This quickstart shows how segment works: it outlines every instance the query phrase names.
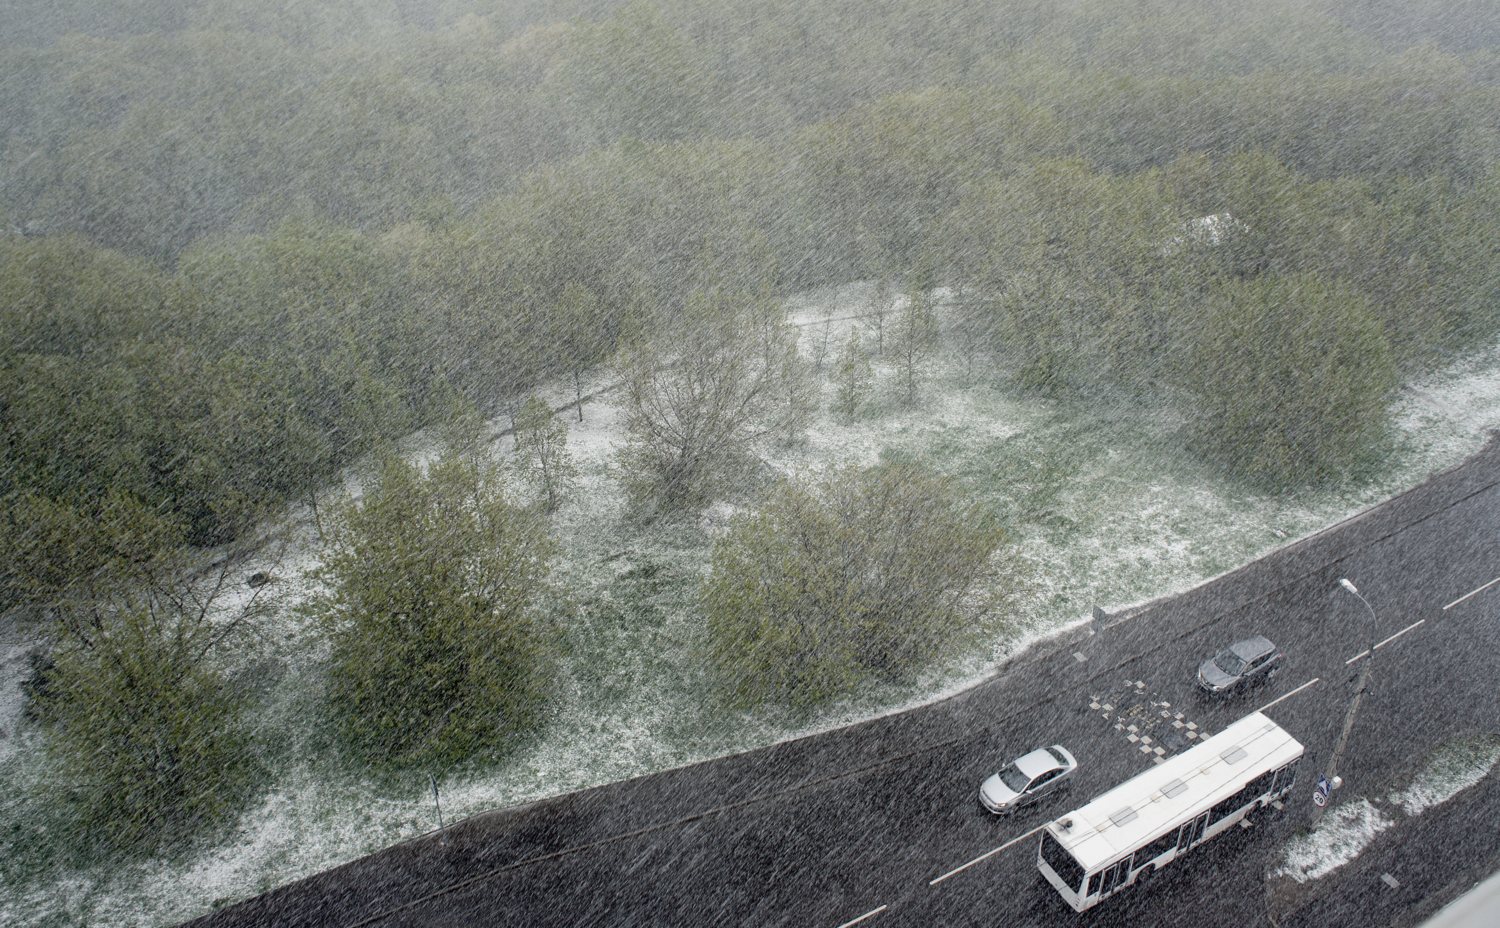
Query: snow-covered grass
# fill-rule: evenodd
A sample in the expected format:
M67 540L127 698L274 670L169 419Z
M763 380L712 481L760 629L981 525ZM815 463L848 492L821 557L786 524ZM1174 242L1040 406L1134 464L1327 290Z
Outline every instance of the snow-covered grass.
M1389 798L1392 803L1399 806L1405 815L1414 816L1445 801L1483 779L1500 759L1500 744L1493 739L1475 738L1451 743L1431 756L1419 775L1409 786Z
M1296 833L1273 856L1268 872L1273 880L1288 878L1302 884L1326 876L1357 857L1380 833L1447 800L1483 779L1500 760L1500 740L1492 737L1465 737L1446 742L1431 752L1420 769L1407 782L1392 786L1375 797L1334 795L1340 803L1327 812L1317 831Z
M713 681L701 657L693 595L708 565L709 542L733 507L717 504L695 522L636 527L624 518L624 499L610 469L623 433L623 415L604 371L583 389L601 395L564 414L579 488L554 519L564 546L553 578L566 590L565 643L546 727L497 766L438 771L445 820L748 749L926 702L970 685L1037 639L1087 618L1095 604L1110 610L1186 589L1364 508L1466 457L1484 443L1483 427L1500 424L1500 362L1492 353L1417 385L1398 399L1399 448L1385 472L1369 483L1292 496L1267 497L1226 482L1181 451L1180 422L1161 410L1120 401L1090 405L1018 395L996 373L951 357L930 369L916 407L897 404L891 371L876 363L876 396L854 424L819 416L799 446L761 448L767 466L786 471L875 462L882 453L908 454L952 476L1009 518L1015 544L1035 568L1038 594L1006 634L910 686L873 686L811 714L727 711L712 699ZM275 746L275 782L232 832L176 858L119 868L72 866L67 855L41 853L36 864L1 865L0 923L11 925L152 925L178 922L437 827L426 771L403 783L373 783L339 764L313 732L319 714L326 643L295 605L315 590L305 571L316 563L316 532L311 510L292 509L273 533L281 542L241 569L270 572L276 613L265 631L271 654L251 669L271 684L259 721ZM7 669L0 722L12 738L0 755L0 823L22 842L48 847L48 808L30 788L46 776L37 733L20 722L14 675ZM805 295L787 304L810 358L828 327L826 372L875 288L857 285ZM574 399L570 382L542 394L558 408ZM406 448L414 457L431 454L431 445L416 434ZM510 453L510 439L498 436L489 446L500 456ZM362 472L354 467L344 483L357 493Z
M1318 830L1298 835L1288 841L1282 861L1273 871L1273 876L1290 876L1299 883L1324 876L1353 859L1379 834L1395 823L1367 798L1340 797L1346 800L1327 813Z

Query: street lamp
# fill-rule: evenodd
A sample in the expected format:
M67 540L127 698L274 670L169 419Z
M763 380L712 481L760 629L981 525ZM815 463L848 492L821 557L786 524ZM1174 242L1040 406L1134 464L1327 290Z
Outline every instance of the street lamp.
M1365 652L1365 659L1350 706L1324 776L1332 789L1341 784L1337 774L1337 766L1343 754L1363 696L1367 688L1371 674L1377 633L1377 619L1373 609L1350 580L1340 577L1339 584L1359 599L1366 606L1371 618L1370 648ZM1311 821L1311 828L1316 829L1322 820L1327 803L1315 807Z

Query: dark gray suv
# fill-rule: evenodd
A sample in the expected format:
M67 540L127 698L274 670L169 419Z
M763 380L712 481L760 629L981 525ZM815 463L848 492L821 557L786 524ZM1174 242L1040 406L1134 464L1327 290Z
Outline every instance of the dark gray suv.
M1234 643L1201 664L1197 674L1197 684L1205 692L1216 695L1227 695L1266 681L1278 673L1282 655L1273 643L1263 636L1258 635Z

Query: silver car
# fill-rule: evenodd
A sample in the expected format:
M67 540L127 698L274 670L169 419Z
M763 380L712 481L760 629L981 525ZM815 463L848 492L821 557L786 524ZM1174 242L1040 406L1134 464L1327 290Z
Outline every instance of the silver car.
M980 803L993 814L1008 814L1050 793L1071 779L1077 768L1077 762L1071 753L1059 744L1035 750L1019 758L984 781L979 791Z

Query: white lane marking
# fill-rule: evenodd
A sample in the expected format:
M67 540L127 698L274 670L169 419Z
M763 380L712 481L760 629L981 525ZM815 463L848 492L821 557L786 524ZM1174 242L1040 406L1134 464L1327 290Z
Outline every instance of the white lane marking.
M1443 607L1444 611L1493 586L1500 583L1500 578L1496 578L1488 583L1470 592L1448 604Z
M881 906L837 927L840 928L848 928L861 922L887 909L889 905L881 905Z
M1262 712L1280 702L1306 689L1319 682L1320 678L1314 678L1308 682L1268 703L1255 711Z
M976 858L949 872L929 881L929 886L934 885L966 869L979 863L1040 831L1046 827L1046 823Z
M1425 619L1413 623L1400 631L1392 635L1373 646L1377 649L1425 623Z
M1377 649L1425 623L1425 619L1416 622L1376 644L1373 648ZM1352 657L1345 662L1346 665L1353 663L1369 653L1369 648Z

